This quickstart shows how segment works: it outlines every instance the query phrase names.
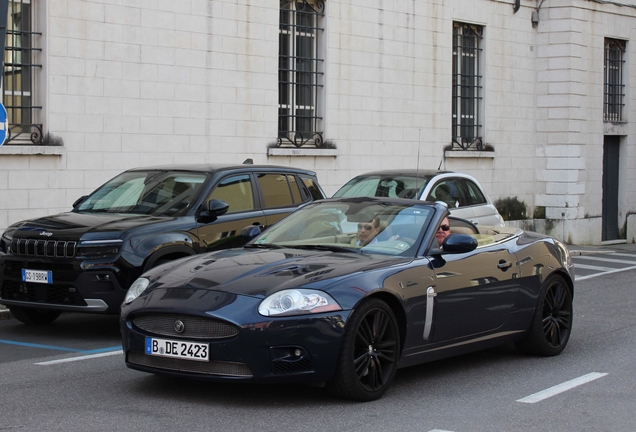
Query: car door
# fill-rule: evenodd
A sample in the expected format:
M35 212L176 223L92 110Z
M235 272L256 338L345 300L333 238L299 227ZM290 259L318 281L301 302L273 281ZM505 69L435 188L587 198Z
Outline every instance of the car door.
M428 318L433 323L429 340L440 342L492 331L502 326L509 317L514 306L519 287L519 273L516 257L505 242L479 247L471 253L459 254L441 254L432 258L435 275L435 281L429 296L434 298L433 316Z
M502 221L495 206L489 202L484 193L478 185L470 179L464 178L461 180L461 187L464 191L464 201L466 206L470 206L474 214L473 217L473 223L482 225L493 226L498 226L502 225Z
M206 207L211 199L218 199L226 202L230 205L228 211L214 220L199 217L196 224L202 251L209 251L242 246L248 240L241 236L242 230L250 224L264 228L267 222L264 213L258 206L255 197L255 188L252 180L252 176L248 173L227 175L219 181L202 204Z
M270 226L286 216L303 203L303 195L301 195L301 187L295 175L286 173L261 172L263 173L256 173L256 180L261 199L261 203L266 220L266 227ZM304 190L306 198L308 201L308 194Z

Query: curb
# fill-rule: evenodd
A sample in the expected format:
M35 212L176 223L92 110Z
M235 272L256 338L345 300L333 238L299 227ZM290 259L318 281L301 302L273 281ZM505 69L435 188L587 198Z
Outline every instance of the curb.
M12 317L9 310L7 309L0 309L0 320L4 320L11 319Z
M573 256L591 255L596 254L612 254L616 252L617 251L611 250L604 250L600 249L590 250L578 250L574 249L576 250L570 250L570 254Z

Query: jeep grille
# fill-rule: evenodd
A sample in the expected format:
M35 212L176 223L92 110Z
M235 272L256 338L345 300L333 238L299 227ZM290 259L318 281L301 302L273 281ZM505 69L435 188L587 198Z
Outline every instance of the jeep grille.
M71 258L75 256L77 243L72 241L41 240L37 239L19 239L13 238L11 245L11 252L15 255L48 257Z

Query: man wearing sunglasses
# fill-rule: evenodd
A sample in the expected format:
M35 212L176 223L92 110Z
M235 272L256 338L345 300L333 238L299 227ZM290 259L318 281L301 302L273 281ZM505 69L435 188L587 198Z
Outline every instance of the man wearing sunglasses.
M442 222L437 231L435 236L438 242L440 249L442 245L445 238L449 236L451 234L449 222L448 218L445 217Z
M370 222L366 223L359 223L357 231L357 240L355 244L359 246L365 246L374 241L377 241L375 237L379 233L380 221L378 217L374 217Z

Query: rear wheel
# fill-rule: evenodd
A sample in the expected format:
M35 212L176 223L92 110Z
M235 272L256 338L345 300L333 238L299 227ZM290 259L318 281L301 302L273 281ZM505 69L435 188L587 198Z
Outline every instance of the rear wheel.
M61 312L52 310L29 308L14 306L9 306L9 309L12 315L19 321L26 324L35 325L43 325L48 324L56 320L60 316Z
M560 354L567 345L571 332L573 316L572 296L567 282L560 276L553 276L544 281L528 334L524 340L516 343L517 347L526 353L543 356L554 356Z
M347 325L339 358L333 379L326 384L329 392L336 396L362 401L370 401L380 398L390 386L395 376L400 349L400 337L396 319L390 307L384 302L378 299L371 299L362 303L352 314Z

